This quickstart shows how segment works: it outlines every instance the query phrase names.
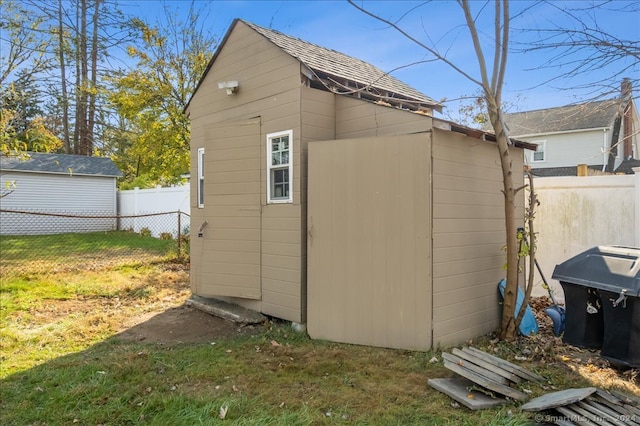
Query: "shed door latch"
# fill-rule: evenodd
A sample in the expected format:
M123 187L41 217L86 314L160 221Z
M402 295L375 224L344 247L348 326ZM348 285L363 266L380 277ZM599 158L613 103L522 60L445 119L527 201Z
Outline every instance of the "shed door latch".
M204 227L205 229L208 224L209 223L205 220L200 226L198 230L197 235L199 238L203 237Z
M627 289L622 289L618 298L619 299L613 300L615 299L610 299L613 305L613 307L617 307L622 301L623 307L624 308L626 308L627 293Z

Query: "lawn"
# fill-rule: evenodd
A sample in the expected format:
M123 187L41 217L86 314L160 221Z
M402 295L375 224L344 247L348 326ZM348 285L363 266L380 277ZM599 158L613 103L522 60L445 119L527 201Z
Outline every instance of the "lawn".
M314 341L277 320L233 336L192 342L149 342L125 339L119 333L135 318L146 317L182 306L188 295L188 270L175 262L119 266L109 270L27 275L1 279L0 374L0 425L113 424L191 425L196 424L304 425L322 424L529 425L532 417L520 411L516 403L497 409L472 412L426 385L429 378L453 376L443 365L440 351L416 352ZM640 394L635 372L621 373L599 364L592 353L567 352L554 337L520 341L513 345L495 341L489 336L476 340L475 345L531 369L548 378L548 384L527 386L533 397L555 389L593 385ZM517 360L527 349L528 361Z
M59 271L65 271L92 268L101 268L108 265L112 266L134 262L145 262L164 259L177 254L177 242L173 239L166 239L154 238L150 235L136 233L128 231L111 231L107 232L73 233L46 235L14 236L0 236L0 270L3 275L12 275L19 273L41 272L54 270Z

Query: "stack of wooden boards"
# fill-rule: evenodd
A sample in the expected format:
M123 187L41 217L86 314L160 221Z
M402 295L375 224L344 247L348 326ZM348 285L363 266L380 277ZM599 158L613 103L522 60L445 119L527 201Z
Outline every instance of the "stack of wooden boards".
M529 399L524 385L528 382L544 383L544 378L522 367L473 347L467 347L460 349L455 348L449 353L443 352L444 366L462 377L430 379L428 382L430 386L444 393L456 401L473 410L493 407L512 400L525 401ZM587 388L569 389L545 394L528 402L521 406L522 411L536 412L535 420L540 423L548 423L564 426L582 425L595 426L621 426L625 425L640 426L640 398L615 391L606 391L592 387ZM514 388L516 384L521 390Z
M443 353L444 366L462 377L455 378L430 379L428 382L430 386L446 394L455 400L473 410L487 408L508 402L507 397L519 401L525 401L529 399L529 395L511 386L527 381L544 382L544 378L524 368L488 353L472 347L466 347L461 349L453 349L452 353Z
M543 395L523 405L520 409L527 411L538 412L535 416L536 421L550 423L562 426L585 425L622 426L633 425L640 426L640 399L617 391L606 391L592 387L576 389L568 389Z

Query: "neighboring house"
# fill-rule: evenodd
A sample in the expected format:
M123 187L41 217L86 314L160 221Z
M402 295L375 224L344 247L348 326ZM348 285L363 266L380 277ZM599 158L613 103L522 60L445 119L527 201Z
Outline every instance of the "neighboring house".
M640 156L640 120L631 93L630 81L625 80L622 85L622 94L620 98L510 114L506 114L505 120L511 136L537 145L537 150L528 152L528 164L532 167L534 176L576 176L578 164L585 164L591 169L603 172L618 173L628 173Z
M12 192L1 198L0 234L48 234L62 232L73 232L108 230L115 229L116 219L107 219L79 222L66 217L56 216L41 216L9 213L5 210L47 213L66 215L74 214L117 215L116 194L116 178L122 174L110 158L30 152L27 156L12 156L0 155L0 183L3 189L12 188Z
M496 329L500 321L496 287L504 272L504 203L501 171L494 136L431 117L441 105L368 63L247 22L235 20L223 39L185 110L191 121L191 288L195 295L222 299L272 316L307 325L311 337L362 344L419 349L457 343ZM524 148L533 149L534 145L518 143L512 150L515 169L522 167ZM518 198L519 214L522 218L524 200Z

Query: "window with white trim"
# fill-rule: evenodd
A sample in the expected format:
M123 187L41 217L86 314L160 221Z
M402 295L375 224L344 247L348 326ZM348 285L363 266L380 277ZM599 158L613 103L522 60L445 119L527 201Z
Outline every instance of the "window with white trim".
M198 208L204 208L204 159L205 149L206 148L202 147L197 149L197 192Z
M531 153L531 159L532 163L538 162L542 162L546 161L546 141L535 141L531 143L538 145L537 146L537 149Z
M292 130L285 131L267 134L266 138L267 148L267 203L291 203L293 200L292 196L293 192L292 184L293 180L293 143Z

